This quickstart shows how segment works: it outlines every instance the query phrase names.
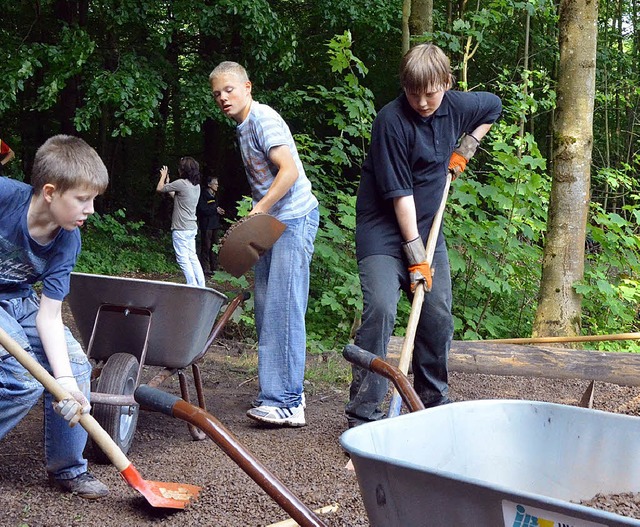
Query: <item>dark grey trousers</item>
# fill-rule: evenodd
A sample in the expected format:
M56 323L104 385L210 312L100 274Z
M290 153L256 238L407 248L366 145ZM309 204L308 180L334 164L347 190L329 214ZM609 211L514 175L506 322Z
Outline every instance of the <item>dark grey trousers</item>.
M451 282L449 262L446 245L442 244L436 249L433 260L434 275L432 291L426 293L416 334L412 364L414 376L414 387L425 406L433 406L448 400L448 373L447 362L453 331ZM404 260L384 255L373 255L358 261L363 300L362 322L355 339L356 345L385 359L389 340L393 332L400 293L404 290L411 301L409 274ZM380 407L389 387L386 378L353 365L352 372L353 379L350 388L350 399L345 408L346 416L364 421L378 420L385 415Z

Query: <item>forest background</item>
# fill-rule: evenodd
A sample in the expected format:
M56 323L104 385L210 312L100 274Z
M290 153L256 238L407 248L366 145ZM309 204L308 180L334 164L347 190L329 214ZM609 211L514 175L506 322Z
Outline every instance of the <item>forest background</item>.
M207 80L210 72L222 59L244 63L253 82L254 99L275 107L290 125L321 206L321 226L316 243L308 317L309 350L330 355L347 343L358 323L362 303L354 250L355 194L376 111L399 94L397 70L406 40L406 1L398 0L200 0L41 1L3 3L0 45L4 52L0 85L0 136L17 153L4 175L28 182L34 152L51 134L64 133L82 136L97 149L109 169L110 184L83 231L83 250L77 271L111 274L178 272L169 240L170 202L154 193L160 166L167 164L174 173L179 158L188 154L200 161L204 174L220 178L222 203L231 222L248 211L248 190L231 123L216 109ZM461 178L452 183L444 227L449 246L454 290L455 339L468 339L530 336L538 304L549 201L553 182L554 132L559 56L559 5L549 0L435 0L428 7L429 25L410 35L412 44L432 40L450 55L458 89L491 91L502 98L504 111ZM637 1L600 0L597 22L596 84L589 202L585 234L584 277L570 286L581 301L579 331L586 335L640 331L639 151L638 126L640 39ZM236 279L219 270L213 279L226 289L250 287L251 276ZM250 300L237 322L243 339L254 339ZM636 343L601 342L600 349L640 351ZM397 334L403 333L410 307L404 300L399 307Z

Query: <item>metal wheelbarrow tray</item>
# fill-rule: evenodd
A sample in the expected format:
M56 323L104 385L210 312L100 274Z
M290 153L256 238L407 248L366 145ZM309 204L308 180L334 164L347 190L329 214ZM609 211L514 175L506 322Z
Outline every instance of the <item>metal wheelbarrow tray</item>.
M233 299L223 314L218 318L219 311L229 301L225 295L213 289L166 282L80 273L72 273L68 302L89 359L95 362L93 373L91 401L95 418L125 453L130 449L137 422L139 407L132 394L140 383L144 366L155 366L163 368L146 384L158 386L175 373L178 374L182 398L189 402L188 381L183 370L191 365L199 406L206 409L199 368L196 363L206 352L210 344L220 332L236 308L247 296L243 293ZM195 427L188 426L194 439L205 439L205 435ZM99 450L94 449L95 457L100 461L106 461Z
M511 400L484 400L454 403L360 426L345 432L341 437L341 446L351 455L371 527L411 527L415 526L446 527L501 527L556 526L589 527L640 526L640 520L630 518L577 504L598 494L640 493L640 418L559 404Z

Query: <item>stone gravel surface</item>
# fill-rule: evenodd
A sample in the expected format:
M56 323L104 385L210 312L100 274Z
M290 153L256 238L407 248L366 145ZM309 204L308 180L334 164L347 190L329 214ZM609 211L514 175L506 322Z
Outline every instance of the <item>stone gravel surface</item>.
M199 499L182 512L151 508L142 496L124 483L114 467L90 462L91 470L111 488L111 496L93 503L48 487L42 463L42 412L39 406L2 442L0 457L0 525L13 527L126 526L217 526L232 527L267 526L288 519L286 512L211 440L193 441L184 422L156 413L141 411L134 443L127 455L144 479L190 483L203 487ZM311 509L337 504L337 510L322 517L328 526L358 527L368 525L355 474L345 469L347 458L339 445L339 438L345 429L343 410L348 387L307 383L307 427L296 429L266 428L247 418L245 413L257 390L257 382L245 352L232 342L221 341L214 346L201 362L208 410L234 435L246 451L266 467L292 493ZM574 381L459 374L453 373L451 381L451 395L456 400L508 398L577 404L588 385L587 381ZM640 389L606 384L596 384L594 408L640 416ZM640 493L616 496L596 497L588 505L639 519ZM161 387L168 392L178 393L177 379L174 375ZM627 455L640 455L639 449Z

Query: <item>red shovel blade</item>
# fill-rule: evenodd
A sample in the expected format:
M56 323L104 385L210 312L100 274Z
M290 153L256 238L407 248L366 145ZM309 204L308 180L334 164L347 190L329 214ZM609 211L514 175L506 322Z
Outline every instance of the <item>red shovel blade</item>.
M184 509L191 501L197 498L201 488L190 484L144 480L134 466L131 464L120 472L122 478L133 488L139 492L144 496L151 506L156 507L180 509Z

